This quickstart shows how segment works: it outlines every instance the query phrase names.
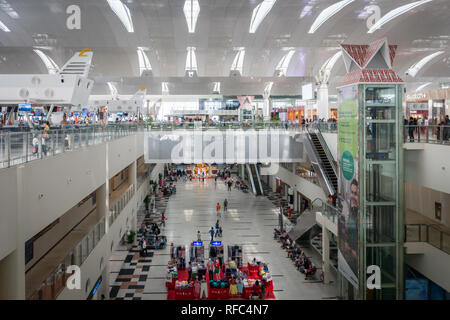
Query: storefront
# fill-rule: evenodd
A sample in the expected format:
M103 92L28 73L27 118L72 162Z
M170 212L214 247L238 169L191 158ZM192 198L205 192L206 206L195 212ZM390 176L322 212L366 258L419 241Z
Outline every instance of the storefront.
M433 124L438 124L445 120L445 100L433 100L432 103L432 116Z
M288 107L287 110L287 120L296 123L301 123L305 116L305 107L303 106L296 106L294 107Z
M426 94L422 93L417 93L413 94L406 94L406 116L408 120L411 117L417 119L421 118L424 119L429 119L429 107L428 98Z

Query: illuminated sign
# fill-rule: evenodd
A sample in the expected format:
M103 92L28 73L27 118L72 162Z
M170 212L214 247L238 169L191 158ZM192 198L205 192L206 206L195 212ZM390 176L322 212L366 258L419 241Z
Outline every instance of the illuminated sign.
M413 94L407 94L406 97L407 100L411 101L426 100L427 98L427 94L423 93L415 93Z
M203 242L201 241L194 241L193 244L195 247L199 247L203 246Z
M31 104L18 104L19 110L20 111L31 111Z
M212 241L211 244L213 246L221 246L222 244L222 242L220 241Z

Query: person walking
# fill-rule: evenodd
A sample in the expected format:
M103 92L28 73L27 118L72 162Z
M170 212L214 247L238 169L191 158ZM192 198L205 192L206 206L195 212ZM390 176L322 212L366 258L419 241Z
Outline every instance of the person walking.
M214 232L214 227L211 227L210 231L209 231L211 238L210 242L211 241L212 242L214 238L214 236L215 230Z
M228 191L232 192L231 191L232 181L231 177L228 181Z
M144 256L147 256L147 249L146 240L145 238L141 240L142 254L143 252Z
M228 202L228 201L225 197L224 204L224 212L227 212Z
M221 220L219 219L221 219L221 210L220 212L221 208L220 203L217 203L216 208L217 215L217 219Z
M199 230L198 229L197 236L197 240L200 241L201 241L201 234Z
M217 220L215 226L216 231L215 232L215 236L217 239L219 232L219 220Z
M165 219L165 214L163 211L161 218L161 226L164 226L165 228L165 223L166 217Z

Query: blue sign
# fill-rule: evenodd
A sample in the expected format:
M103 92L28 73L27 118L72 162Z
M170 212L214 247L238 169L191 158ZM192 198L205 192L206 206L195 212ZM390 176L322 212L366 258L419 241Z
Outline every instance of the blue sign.
M220 241L212 241L211 245L214 246L221 246L222 244L222 242Z
M195 247L199 247L203 246L203 242L201 241L194 241L193 244Z
M86 108L83 108L82 110L82 114L85 118L86 117L88 112Z
M18 103L19 111L31 111L31 104L19 104Z

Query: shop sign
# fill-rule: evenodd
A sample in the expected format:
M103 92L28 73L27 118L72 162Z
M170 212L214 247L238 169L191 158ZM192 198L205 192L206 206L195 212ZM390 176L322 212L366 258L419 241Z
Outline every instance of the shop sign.
M213 246L221 246L222 244L222 242L220 241L212 241L211 244Z
M203 242L201 241L194 241L193 244L195 247L199 247L203 246Z
M406 96L406 100L408 101L412 101L427 100L427 94L423 93L415 93L413 94L407 94Z

